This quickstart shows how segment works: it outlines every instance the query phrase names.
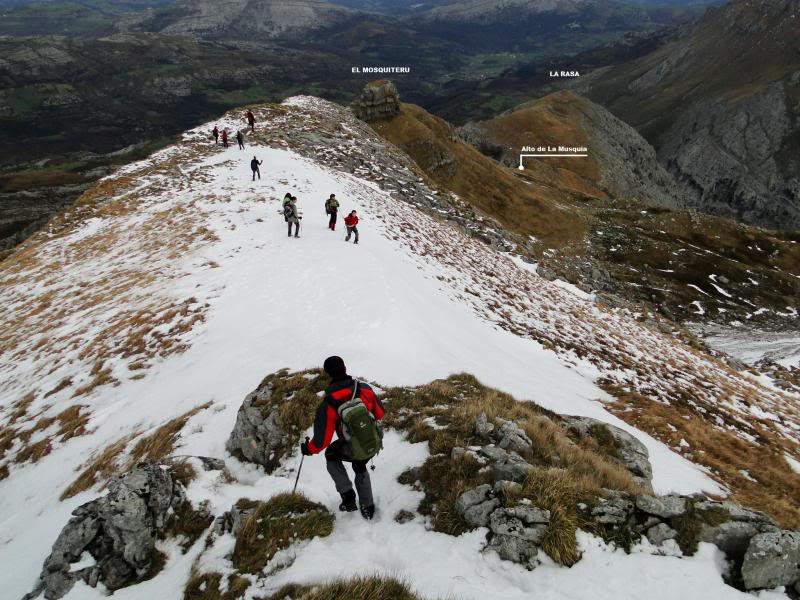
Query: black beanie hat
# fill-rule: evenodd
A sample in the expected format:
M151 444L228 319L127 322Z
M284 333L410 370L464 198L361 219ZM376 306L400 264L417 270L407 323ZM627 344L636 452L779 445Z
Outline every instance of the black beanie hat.
M330 356L324 362L323 369L333 380L346 376L346 367L342 358L338 356Z

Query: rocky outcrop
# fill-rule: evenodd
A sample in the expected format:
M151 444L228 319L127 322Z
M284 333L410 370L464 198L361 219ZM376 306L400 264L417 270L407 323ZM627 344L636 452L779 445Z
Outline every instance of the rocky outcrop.
M110 483L108 494L74 509L72 517L61 532L44 564L36 589L25 598L38 598L42 593L47 600L62 599L80 579L93 587L101 583L111 591L139 582L153 576L159 567L160 555L155 546L156 539L165 532L170 515L175 511L183 508L188 501L181 485L174 481L167 466L149 463L139 465Z
M505 480L517 482L522 482L536 469L516 452L512 451L507 451L497 446L492 445L488 445L481 448L479 454L489 460L493 477L495 481Z
M379 80L367 83L360 94L351 104L351 108L356 117L364 121L369 122L394 116L400 113L400 100L398 90L392 82L385 80Z
M610 457L624 466L629 470L639 484L646 488L650 488L652 484L652 467L649 461L649 452L643 443L627 432L617 427L601 421L587 417L564 416L562 420L566 428L579 438L591 437L596 439L602 448L606 450Z
M280 457L276 455L277 451L286 445L288 437L281 425L278 410L264 410L268 405L273 393L273 387L271 383L266 383L249 394L243 402L238 412L235 425L226 444L226 449L237 458L263 466L269 472L276 468Z
M749 590L774 588L780 586L795 586L800 585L800 531L777 531L758 534L752 538L745 554L741 570L744 587Z

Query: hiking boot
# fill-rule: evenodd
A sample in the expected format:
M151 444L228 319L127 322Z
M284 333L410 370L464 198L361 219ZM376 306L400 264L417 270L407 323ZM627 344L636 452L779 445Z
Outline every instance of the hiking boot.
M299 234L295 234L294 238L295 236L295 238L299 238Z
M357 510L356 499L356 495L355 491L351 489L347 492L341 495L342 501L339 506L339 510L345 512L352 512Z
M374 504L369 506L362 506L360 509L361 515L367 520L372 520L374 516L375 510Z

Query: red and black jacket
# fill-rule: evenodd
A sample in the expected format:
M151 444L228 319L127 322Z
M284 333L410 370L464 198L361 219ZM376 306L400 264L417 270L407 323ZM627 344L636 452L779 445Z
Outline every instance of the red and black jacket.
M353 215L348 215L344 220L346 226L349 227L356 227L359 222L359 220L357 216Z
M334 430L339 438L343 437L342 429L338 412L338 407L342 404L348 402L353 396L355 381L350 376L332 383L325 391L325 398L319 406L316 413L313 438L308 444L308 449L313 455L322 451L332 442ZM384 417L384 408L377 396L370 386L363 382L359 382L358 389L358 396L377 421Z

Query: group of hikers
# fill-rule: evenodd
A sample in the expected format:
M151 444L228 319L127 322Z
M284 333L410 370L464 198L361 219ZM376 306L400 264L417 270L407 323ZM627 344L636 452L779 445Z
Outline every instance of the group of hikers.
M384 408L379 398L370 386L349 376L343 359L338 356L331 356L324 361L323 370L331 379L331 385L325 390L324 397L316 411L312 436L301 443L300 449L303 456L311 456L325 451L326 467L341 498L339 510L349 512L359 510L365 519L371 520L375 513L375 506L367 464L382 448L383 430L377 423L384 417ZM343 462L351 463L354 474L355 491ZM333 440L334 431L338 439Z
M297 206L297 197L287 192L282 202L282 208L285 220L288 225L288 236L291 237L294 229L294 237L298 238L302 216ZM344 222L346 229L346 242L350 241L351 237L354 237L354 244L359 244L359 236L358 225L359 219L354 209L345 217ZM325 202L325 210L329 218L329 229L335 232L340 205L334 193ZM229 148L229 135L226 127L221 132L216 124L211 133L217 146L221 140L224 148ZM252 180L261 179L260 166L264 163L254 155L250 163L252 175ZM244 116L251 132L255 132L255 116L251 110L247 110ZM241 130L237 130L236 135L239 149L244 149L244 136Z
M297 206L297 197L287 192L284 197L282 203L282 209L285 220L288 224L288 236L291 237L294 226L294 237L299 237L300 223L302 215ZM357 227L359 220L356 210L352 210L345 218L344 221L347 233L345 240L347 243L354 235L354 244L358 244L359 240L359 232ZM329 198L325 201L325 209L326 213L329 217L328 227L331 231L335 231L337 221L339 206L340 206L335 194L331 194ZM256 162L255 156L251 164Z
M211 133L217 146L221 141L224 148L229 148L229 138L228 129L224 127L221 132L216 124ZM247 122L250 130L253 134L255 131L255 117L251 110L247 110L245 114L245 119ZM244 149L244 136L242 130L237 130L235 138L236 137L239 149Z

